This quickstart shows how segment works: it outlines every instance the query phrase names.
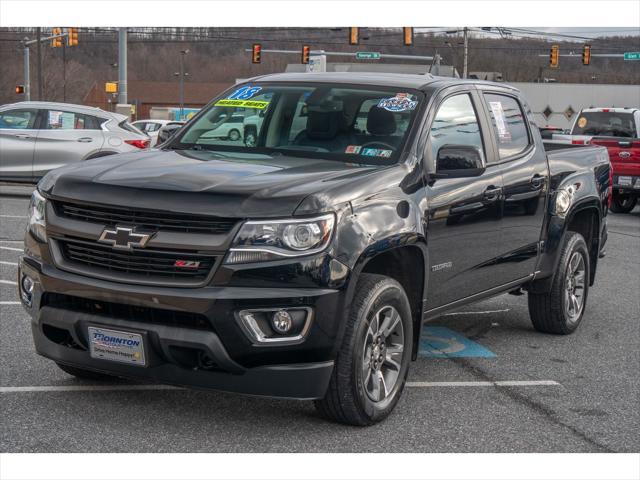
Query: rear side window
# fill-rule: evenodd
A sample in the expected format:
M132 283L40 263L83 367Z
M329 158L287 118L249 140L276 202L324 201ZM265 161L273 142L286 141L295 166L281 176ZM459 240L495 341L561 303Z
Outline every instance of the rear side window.
M119 127L130 132L138 134L143 134L142 131L137 128L125 120L124 120L118 124Z
M0 113L0 128L5 129L33 129L34 127L37 114L36 110L16 109L3 112Z
M574 135L607 136L630 138L636 138L636 128L633 113L603 112L583 112L578 118L574 126L572 133Z
M99 119L92 116L78 113L53 110L46 111L45 124L44 128L50 130L96 130L100 128Z
M530 139L526 125L526 121L521 107L515 98L503 95L495 94L485 94L484 97L489 110L498 144L500 160L518 155L526 150L530 144Z

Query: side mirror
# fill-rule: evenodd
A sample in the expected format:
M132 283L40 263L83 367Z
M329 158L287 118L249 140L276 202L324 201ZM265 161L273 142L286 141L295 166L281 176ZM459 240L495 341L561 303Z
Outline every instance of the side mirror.
M438 150L436 162L436 172L435 176L438 178L456 178L480 176L485 171L485 167L481 153L478 148L468 145L444 145Z

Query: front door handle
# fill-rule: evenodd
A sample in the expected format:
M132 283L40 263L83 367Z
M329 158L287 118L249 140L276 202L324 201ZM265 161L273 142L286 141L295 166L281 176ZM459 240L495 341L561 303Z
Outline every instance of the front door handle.
M533 188L537 190L538 189L542 188L545 182L545 177L538 174L536 174L531 178L530 182Z
M27 139L31 138L30 135L26 134L15 134L15 137L21 139Z
M77 140L78 142L87 143L92 142L93 140L92 138L88 137L82 137Z
M498 199L502 191L502 188L493 186L488 186L483 193L483 198L488 201L494 201Z

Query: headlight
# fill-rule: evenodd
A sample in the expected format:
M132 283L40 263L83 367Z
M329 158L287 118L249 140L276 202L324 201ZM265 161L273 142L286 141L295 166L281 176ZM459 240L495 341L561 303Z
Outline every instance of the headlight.
M244 223L234 240L226 261L227 264L244 263L275 260L284 258L315 254L325 249L331 240L335 218L333 213L314 218L277 220L267 221L249 221Z
M29 207L29 214L28 229L37 239L43 242L47 242L46 231L46 221L45 217L46 199L36 190L33 191Z

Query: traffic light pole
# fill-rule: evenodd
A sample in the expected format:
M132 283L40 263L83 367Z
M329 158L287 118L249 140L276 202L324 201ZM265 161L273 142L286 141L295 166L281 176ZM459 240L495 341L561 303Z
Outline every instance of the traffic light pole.
M41 43L57 38L62 38L68 36L68 33L62 33L62 34L43 37L39 34L37 39L29 40L28 37L23 40L24 49L23 47L24 77L24 96L25 101L31 101L30 68L30 46L34 44L38 44L38 51ZM41 95L38 99L41 100ZM40 84L39 86L39 92L40 90Z

